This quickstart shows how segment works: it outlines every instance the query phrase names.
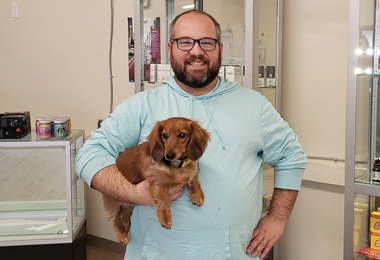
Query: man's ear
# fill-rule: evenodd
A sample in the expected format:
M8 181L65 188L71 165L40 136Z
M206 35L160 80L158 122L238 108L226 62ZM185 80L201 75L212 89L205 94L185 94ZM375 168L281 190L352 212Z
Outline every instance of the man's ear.
M221 60L223 60L223 44L224 43L220 42L220 48Z
M170 61L171 49L171 44L172 44L169 40L168 44L167 49L168 47L168 58Z

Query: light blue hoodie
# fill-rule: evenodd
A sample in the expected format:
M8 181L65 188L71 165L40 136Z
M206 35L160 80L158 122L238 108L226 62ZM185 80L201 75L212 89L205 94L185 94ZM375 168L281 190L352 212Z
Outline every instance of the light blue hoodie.
M154 206L136 206L133 212L130 236L131 240L127 247L125 259L137 260L141 259L170 260L185 259L192 260L253 259L245 252L252 234L260 218L262 207L262 163L264 162L276 168L275 187L299 190L303 172L306 166L306 157L299 143L296 135L267 100L257 92L219 78L216 87L210 92L201 96L193 96L182 90L172 76L166 85L137 94L120 104L108 119L103 122L102 128L92 132L91 137L80 150L77 155L76 170L79 176L89 184L96 173L103 168L113 164L120 153L145 141L155 123L171 117L186 117L197 121L211 133L211 141L199 162L199 177L205 200L202 207L196 207L190 202L187 188L181 197L171 203L173 225L171 230L164 229L158 222Z

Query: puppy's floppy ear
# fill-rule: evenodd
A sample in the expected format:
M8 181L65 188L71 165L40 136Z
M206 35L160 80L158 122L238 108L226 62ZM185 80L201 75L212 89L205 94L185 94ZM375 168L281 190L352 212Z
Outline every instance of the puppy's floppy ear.
M152 129L150 134L147 138L150 148L150 153L152 158L155 162L159 162L163 159L164 153L164 146L162 141L161 136L162 129L163 127L161 122L157 122L157 123Z
M198 160L202 155L206 148L210 139L210 134L196 122L192 121L190 125L191 131L191 135L189 143L187 147L187 154L190 159L194 161L194 160Z

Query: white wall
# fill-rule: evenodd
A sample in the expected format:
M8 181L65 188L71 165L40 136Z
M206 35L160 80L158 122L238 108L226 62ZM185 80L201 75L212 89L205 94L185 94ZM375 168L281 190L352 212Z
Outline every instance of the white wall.
M110 1L90 0L76 1L72 0L62 1L37 0L33 1L18 0L20 19L11 19L12 0L1 0L0 8L0 111L11 111L30 110L33 122L36 116L61 115L71 116L73 128L84 128L87 135L95 129L99 118L107 118L109 111L110 99L108 58L110 26ZM345 107L348 13L349 1L341 0L334 1L320 0L303 1L299 0L286 0L284 4L282 108L283 115L297 133L307 155L344 158L345 136ZM343 192L340 185L326 184L323 178L318 181L305 181L299 198L284 235L284 243L280 243L281 259L305 259L293 253L308 250L317 258L320 248L328 249L334 256L338 256L343 244L343 210L338 206L343 204ZM113 49L114 106L134 94L134 84L128 82L127 17L133 16L133 0L122 1L114 0L115 14L114 43ZM115 241L115 236L104 217L100 195L94 191L88 191L88 233ZM332 247L327 241L318 240L319 246L313 249L306 242L310 235L304 216L316 217L312 219L322 228L314 230L324 234L335 232L335 242ZM152 7L146 10L145 16L153 16L153 10L164 8L163 1L151 1ZM326 205L334 205L335 211L323 210ZM325 168L316 166L316 174L325 172ZM295 237L297 242L288 242ZM324 200L319 199L319 193Z
M347 68L348 28L349 1L343 0L332 1L322 0L305 1L299 0L284 1L283 50L282 114L296 132L303 147L308 156L335 157L345 159L345 111ZM323 259L343 259L344 187L344 163L336 165L332 161L309 160L299 196L284 234L279 243L280 260Z

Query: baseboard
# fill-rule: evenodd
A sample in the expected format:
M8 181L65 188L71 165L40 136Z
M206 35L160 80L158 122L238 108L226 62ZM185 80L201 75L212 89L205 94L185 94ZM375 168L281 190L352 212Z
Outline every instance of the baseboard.
M91 235L87 234L87 245L90 246L94 247L107 252L123 256L125 255L126 247L125 245L122 245L114 241L111 241L106 239Z

